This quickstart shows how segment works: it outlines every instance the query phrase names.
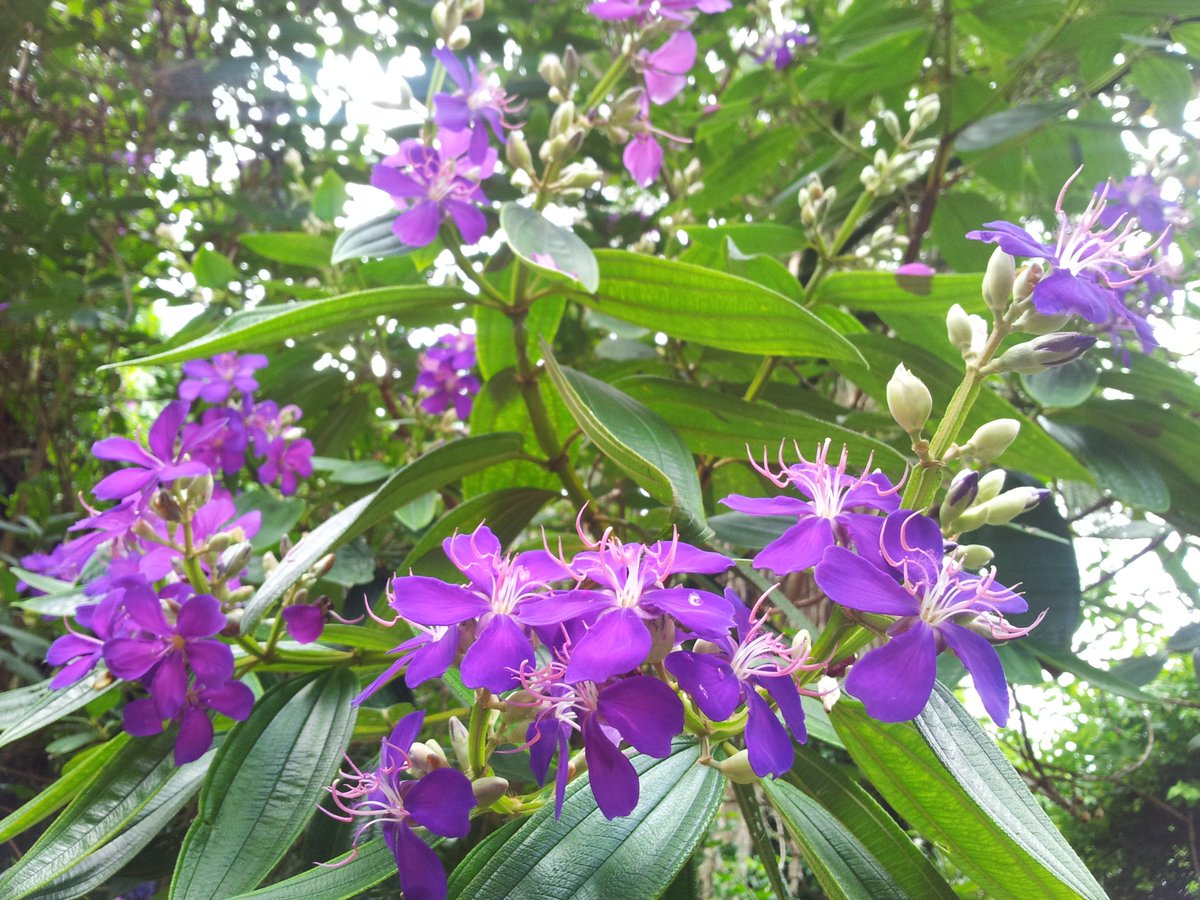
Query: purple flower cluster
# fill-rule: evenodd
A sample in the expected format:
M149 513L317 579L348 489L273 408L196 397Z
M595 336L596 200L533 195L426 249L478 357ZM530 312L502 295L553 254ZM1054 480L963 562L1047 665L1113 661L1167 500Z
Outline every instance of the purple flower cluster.
M721 574L733 564L729 558L672 539L651 544L623 543L607 531L597 542L579 534L586 548L569 560L543 549L506 556L496 536L483 524L472 533L446 539L443 550L467 581L462 585L411 574L392 580L390 605L418 634L392 651L401 655L357 698L359 703L402 670L410 687L442 674L457 661L465 686L507 697L503 708L527 720L526 743L534 776L543 785L557 756L556 808L559 813L570 771L569 748L574 739L581 741L593 794L605 817L629 815L640 792L635 769L620 748L622 740L640 752L664 758L684 724L684 692L702 713L717 721L733 718L744 705L751 724L746 736L755 772L779 776L791 766L791 739L758 688L775 702L794 738L806 739L795 672L807 663L808 646L794 646L753 616L731 591L723 595L673 582L680 577Z
M798 49L812 44L815 40L812 36L801 31L795 22L790 22L784 27L777 30L770 30L763 34L753 54L758 63L771 63L777 71L782 71L790 67L796 60Z
M424 411L436 415L441 414L452 405L459 419L464 422L469 419L474 397L481 388L479 379L471 373L476 363L475 336L459 331L440 337L436 344L420 354L418 362L419 371L414 387L421 399L420 406Z
M1107 183L1091 199L1077 222L1072 223L1062 208L1067 189L1082 170L1077 170L1065 184L1056 202L1057 236L1053 245L1042 242L1018 225L1002 221L986 223L983 229L969 232L967 238L998 244L1008 255L1045 260L1053 267L1049 274L1039 279L1033 288L1032 301L1037 312L1050 316L1077 315L1105 330L1133 329L1148 349L1154 342L1144 315L1126 303L1128 290L1162 267L1162 261L1150 262L1151 254L1169 240L1170 230L1166 225L1155 240L1144 239L1138 223L1125 212L1136 208L1156 224L1166 220L1165 212L1142 192L1136 199L1137 207L1130 206L1131 191L1127 185L1118 191L1118 203L1111 209L1107 201L1112 188Z
M638 113L632 125L630 137L623 154L623 162L635 182L645 188L659 176L663 159L663 149L655 135L671 136L655 128L650 121L651 104L663 105L675 98L686 86L688 74L694 66L698 45L689 28L696 13L709 14L724 12L732 7L730 0L598 0L588 6L589 13L604 21L626 23L649 32L660 33L664 26L675 30L656 49L639 49L633 65L642 75L644 87Z
M88 509L88 515L69 529L70 538L48 553L23 558L26 568L74 581L85 571L91 573L81 589L90 600L74 610L74 624L48 648L47 663L63 667L50 682L58 690L83 680L101 663L113 676L144 685L150 695L125 706L125 730L138 736L160 733L166 721L179 723L174 756L179 764L198 758L212 743L213 730L207 711L212 708L232 718L245 719L254 700L250 689L234 679L233 651L217 637L227 626L227 615L251 590L240 583L249 557L249 543L262 525L259 511L239 514L230 493L216 478L241 472L249 451L263 458L257 474L264 483L280 481L283 494L295 491L297 477L311 474L312 446L294 425L300 409L253 400L254 372L266 364L264 356L227 354L185 364L179 400L168 403L150 428L145 444L127 437L104 438L92 448L99 459L129 464L101 480L91 491L98 500L115 502L106 509ZM194 416L191 403L197 399L216 404ZM301 616L296 629L311 634L311 622Z

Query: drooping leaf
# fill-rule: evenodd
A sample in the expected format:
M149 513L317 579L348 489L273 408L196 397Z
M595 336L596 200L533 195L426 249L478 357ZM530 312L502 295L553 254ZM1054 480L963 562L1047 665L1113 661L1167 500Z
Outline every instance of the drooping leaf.
M808 356L822 358L855 359L860 358L843 336L797 302L759 284L712 269L620 250L595 251L600 268L600 288L593 294L573 290L569 295L581 304L632 323L669 333L672 337L710 347L758 355Z
M608 822L598 810L586 776L568 785L561 819L555 821L553 801L532 816L499 847L484 844L472 851L451 876L449 897L476 900L516 900L533 897L564 900L609 900L616 898L653 898L666 889L706 833L719 805L724 781L713 769L697 765L699 749L695 743L677 741L670 756L661 760L640 755L631 756L639 775L640 797L632 814Z
M313 214L323 221L331 223L341 214L348 198L345 181L341 177L336 170L330 169L323 174L313 194L312 205Z
M241 626L243 634L250 631L273 602L320 558L363 533L398 507L428 492L457 480L465 474L514 457L520 452L523 437L514 434L496 433L461 439L436 447L398 471L375 491L361 498L329 518L298 542L263 583L245 607Z
M798 846L805 861L813 871L826 896L838 900L854 900L858 898L894 898L902 900L908 896L890 874L846 827L819 804L788 782L781 780L764 780L763 788Z
M356 324L366 327L378 316L392 316L410 328L444 322L453 304L471 302L471 295L457 288L426 285L403 285L371 289L302 303L260 306L234 313L205 335L176 347L135 359L107 365L101 368L119 368L180 362L228 351L242 352L277 345L288 339L300 340L330 329Z
M600 449L654 498L676 510L693 532L704 533L704 512L699 483L690 451L677 433L658 416L615 388L575 370L559 366L547 345L542 348L550 377L581 429Z
M1066 446L1070 447L1088 466L1095 476L1097 485L1121 501L1135 507L1156 512L1165 512L1171 508L1171 492L1151 458L1138 447L1114 440L1111 433L1089 426L1061 424L1052 420L1047 426L1049 433Z
M1026 391L1042 406L1064 408L1077 406L1087 400L1093 393L1099 378L1096 363L1087 356L1034 375L1021 375L1020 380Z
M332 779L353 730L354 710L349 703L357 690L357 681L347 669L333 669L313 679L296 679L278 684L257 702L249 718L236 726L225 739L202 790L198 815L184 839L171 887L171 898L222 898L255 888L290 848L315 810L324 786Z
M205 247L201 247L197 250L192 262L192 272L199 286L215 289L225 289L229 283L240 280L241 274L231 261L223 254Z
M552 223L536 210L512 202L501 205L499 217L508 245L518 257L548 279L577 284L590 293L596 291L599 283L599 270L593 251L570 230Z

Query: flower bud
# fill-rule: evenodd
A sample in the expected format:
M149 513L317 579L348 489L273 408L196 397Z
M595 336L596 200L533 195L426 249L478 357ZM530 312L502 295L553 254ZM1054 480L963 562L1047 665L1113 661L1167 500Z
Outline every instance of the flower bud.
M995 361L999 370L1031 375L1040 373L1079 358L1096 343L1096 336L1069 332L1045 335L1011 348Z
M874 193L878 191L881 186L882 182L881 178L876 168L872 165L868 165L861 171L860 180L864 187L869 192Z
M910 128L914 131L921 131L935 121L940 113L940 100L937 94L923 96L917 101L915 109L910 115Z
M439 0L434 5L431 11L431 21L440 35L445 35L460 23L460 16L457 2L448 3L443 0Z
M890 110L885 110L881 112L879 117L885 128L894 140L899 141L902 139L901 127L897 115Z
M487 776L473 780L471 786L476 799L477 805L482 809L489 807L505 795L509 786L508 780L498 776Z
M553 54L546 54L539 63L538 70L540 77L548 84L555 87L561 87L566 85L567 81L565 68L557 55Z
M314 579L319 579L328 573L332 568L335 563L336 557L335 553L329 553L322 557L311 567L310 572Z
M980 478L979 473L970 469L964 469L955 475L951 482L940 508L940 519L942 523L948 524L974 503L977 495Z
M533 167L531 152L527 143L519 132L509 133L508 141L505 147L506 160L515 169L527 171L531 171Z
M676 630L674 620L666 616L661 616L646 623L651 637L651 647L646 662L653 664L661 663L674 646L676 638Z
M249 541L243 541L232 545L222 552L217 564L217 570L221 577L239 573L245 568L252 554L252 548Z
M964 355L972 348L973 331L969 316L960 304L953 304L947 314L947 331L949 342Z
M1038 263L1027 263L1015 275L1013 290L1014 300L1021 301L1028 299L1032 294L1034 288L1040 281L1044 273L1044 267Z
M451 746L460 767L465 770L470 771L469 731L458 717L451 717L449 724L449 730Z
M272 552L268 551L263 554L262 561L262 566L264 574L268 576L278 568L279 563Z
M697 653L714 654L718 654L722 652L720 648L715 643L702 639L697 639L692 646L692 652Z
M981 544L972 544L970 545L961 545L953 552L964 568L976 570L982 568L990 563L994 556L993 550Z
M1044 315L1033 309L1029 309L1016 319L1013 326L1014 330L1019 332L1037 335L1044 335L1059 331L1070 319L1071 315L1051 316Z
M730 781L737 784L752 784L758 781L759 777L754 772L750 765L748 751L743 749L723 760L714 760L710 765L718 770Z
M204 475L191 478L183 488L186 501L192 509L197 509L206 504L212 499L214 483L211 473L205 473Z
M818 680L817 689L821 693L822 704L826 712L830 712L841 697L840 685L837 679L828 675L824 675Z
M791 649L796 659L807 660L811 646L811 637L807 629L800 629L793 637L791 641Z
M253 585L245 585L227 595L229 604L236 604L243 603L251 597L254 593L255 589ZM238 613L240 617L241 610L234 610L229 614Z
M973 504L980 504L986 503L998 495L1003 488L1007 473L1002 469L994 469L979 479L977 493Z
M409 751L409 758L414 769L424 772L432 771L436 769L448 767L449 763L441 749L433 740L426 742L417 741L412 744Z
M484 0L467 0L463 6L463 18L468 21L477 20L483 16L485 9L485 4Z
M920 433L932 411L932 398L930 392L921 380L910 372L903 364L898 364L886 387L887 404L892 417L905 431L914 436Z
M461 24L454 29L446 40L447 45L451 50L458 51L466 48L470 43L471 39L471 35L467 26Z
M562 60L562 66L565 72L565 84L568 85L574 84L578 77L581 66L581 62L577 51L571 44L567 44L564 50Z
M989 308L997 315L1002 314L1008 307L1012 299L1015 276L1015 259L997 246L990 257L982 284L982 294Z
M967 454L983 462L992 462L1005 451L1017 437L1021 425L1016 419L999 419L984 424L973 434L964 449Z
M1005 525L1021 514L1034 508L1049 494L1048 490L1022 486L1008 491L977 507L975 511L984 514L986 525Z

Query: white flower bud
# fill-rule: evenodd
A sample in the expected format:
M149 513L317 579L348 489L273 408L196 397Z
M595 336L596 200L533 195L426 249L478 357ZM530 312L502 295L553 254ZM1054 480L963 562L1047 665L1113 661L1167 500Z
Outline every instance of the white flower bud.
M1034 309L1030 309L1021 315L1015 322L1013 326L1015 330L1024 333L1040 336L1048 335L1061 329L1071 319L1070 315L1049 316L1039 313Z
M885 110L880 113L880 118L885 128L895 141L901 141L902 135L900 123L896 114L890 110Z
M991 462L1001 455L1017 437L1021 425L1016 419L999 419L980 426L972 436L964 448L965 453L983 462Z
M935 121L940 113L940 98L936 95L927 95L922 97L916 102L916 106L910 117L910 128L914 131L921 131Z
M458 717L451 717L449 724L449 730L451 746L460 767L466 770L470 770L469 741L469 731Z
M1039 283L1044 274L1044 268L1039 263L1027 263L1017 272L1014 280L1013 297L1018 301L1028 299L1031 295L1035 286Z
M576 113L574 101L566 100L558 106L553 115L550 124L549 134L553 136L566 135L574 125Z
M881 179L878 172L874 166L868 165L862 171L860 177L860 181L868 191L874 193L881 187Z
M460 24L454 29L446 40L447 45L451 50L458 51L466 48L471 43L471 34L469 28L465 25Z
M508 141L505 148L506 159L508 163L516 169L528 171L532 169L533 165L531 153L528 145L520 132L509 133Z
M932 410L932 398L929 390L922 381L901 363L896 368L886 387L887 404L893 418L909 435L917 436L928 420Z
M732 782L738 784L752 784L758 781L759 777L753 771L749 762L749 755L747 750L742 750L723 760L714 760L710 765L719 771Z
M486 776L472 781L471 786L478 806L482 809L489 807L505 795L509 786L508 780L498 776Z
M463 7L463 16L465 20L477 20L483 16L485 9L485 4L484 0L468 0Z
M968 353L972 347L973 337L973 331L969 316L960 304L953 304L947 314L947 331L949 342L962 353Z
M538 70L540 77L549 85L560 88L566 84L566 73L560 58L554 54L546 54L539 63Z
M836 678L826 675L820 678L817 684L817 690L822 694L822 704L826 712L830 712L841 697L840 685Z
M981 544L959 545L954 552L956 557L965 568L974 570L979 569L989 564L994 556L993 550Z
M1000 315L1005 311L1011 302L1015 277L1015 259L997 247L990 257L982 284L983 296L989 307L995 314Z
M973 505L986 503L998 495L1003 488L1007 473L1002 469L993 469L978 479L976 494Z
M990 525L1001 525L1006 524L1023 513L1035 507L1050 493L1044 489L1022 486L1006 492L976 508L975 512L984 514L986 523Z

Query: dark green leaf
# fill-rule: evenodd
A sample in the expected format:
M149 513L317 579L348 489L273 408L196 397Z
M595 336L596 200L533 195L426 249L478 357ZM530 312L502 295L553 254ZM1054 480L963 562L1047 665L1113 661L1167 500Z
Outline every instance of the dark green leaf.
M392 257L411 253L415 248L402 244L392 228L397 217L397 212L390 212L350 227L339 235L332 248L331 263L336 264L352 259Z
M1166 649L1168 653L1185 652L1200 647L1200 623L1191 623L1183 626L1171 636L1166 645Z
M1022 648L1031 653L1045 666L1054 671L1065 671L1090 684L1094 689L1118 695L1135 701L1149 703L1160 702L1157 698L1143 691L1137 686L1122 678L1114 672L1099 669L1080 659L1071 651L1048 647L1040 643L1032 636L1021 641Z
M678 339L727 350L760 355L814 356L823 358L858 359L858 354L836 331L795 301L756 283L715 270L619 250L600 250L595 253L600 266L601 283L595 294L571 291L571 296L581 304L632 323L665 332Z
M357 325L366 330L377 316L393 316L409 327L444 322L453 304L470 302L471 296L458 288L424 285L409 285L373 289L301 303L263 306L234 313L206 335L174 348L139 358L109 365L102 368L122 368L135 365L159 365L190 360L232 350L239 352L277 345L288 339L299 340L340 326Z
M955 150L962 152L987 149L1033 130L1062 115L1074 105L1069 101L1026 103L994 113L968 126L961 131L955 143Z
M1166 127L1176 126L1184 122L1184 108L1194 95L1195 90L1186 58L1181 56L1166 54L1147 54L1133 62L1130 78L1139 91L1154 104L1153 116Z
M48 681L41 685L39 690L31 692L22 704L23 714L11 721L0 735L0 748L43 728L80 709L115 688L118 682L110 679L106 685L98 689L92 686L101 676L95 675L84 679L75 685L58 690L50 690Z
M355 710L349 705L357 689L357 681L347 669L334 669L314 679L298 679L277 685L257 702L249 718L233 728L219 751L201 793L199 813L185 837L171 887L171 898L223 898L255 888L287 852L315 810L324 786L332 780L353 730Z
M241 243L254 252L270 260L300 267L316 269L323 269L328 266L333 244L329 238L304 232L266 232L264 233L248 233L241 236Z
M792 227L771 222L753 222L717 226L693 225L682 228L690 240L703 245L719 244L728 239L744 254L763 254L779 257L786 257L803 249L807 244L807 238L804 232Z
M763 787L821 886L826 897L836 900L856 900L860 898L896 898L902 900L908 896L879 862L866 849L850 831L819 804L785 780L764 780Z
M640 800L631 815L608 822L598 810L586 776L568 785L561 819L555 821L553 801L532 816L500 847L484 845L472 852L451 876L449 897L487 900L541 898L565 900L612 900L616 898L653 898L664 892L706 833L719 805L725 782L713 769L698 765L699 745L679 741L665 760L635 754L631 759L640 779Z
M1033 399L1043 406L1065 408L1077 406L1085 401L1092 395L1100 377L1094 360L1084 357L1037 374L1020 376L1023 386Z
M327 480L333 483L355 485L375 483L387 478L393 471L389 466L377 460L365 460L355 461L313 456L311 460L314 470L327 473Z
M552 223L536 210L513 203L506 203L501 206L499 218L508 245L519 258L550 280L577 284L590 293L595 292L599 284L599 271L593 251L570 230Z
M1130 684L1141 687L1151 683L1161 672L1167 660L1165 655L1152 654L1132 657L1116 662L1110 670L1113 675Z
M199 286L215 289L225 289L229 283L241 280L241 274L231 261L222 254L202 246L196 253L192 262L192 272Z
M466 474L515 457L521 450L522 436L514 434L497 433L460 439L434 448L396 472L381 487L330 517L296 544L246 604L242 621L242 633L249 632L269 607L305 572L326 554L348 542L391 514L394 509L421 496L431 490L445 486Z
M953 304L957 303L969 312L982 312L985 308L981 292L982 274L907 276L884 272L851 271L832 273L820 282L814 295L815 303L842 306L855 310L883 313L893 310L936 317L944 335L944 317Z
M951 191L938 199L931 227L931 233L936 243L939 255L950 267L959 272L974 272L984 270L994 249L992 245L965 238L968 232L982 227L984 223L1004 218L1004 211L988 197L978 193L967 191ZM944 276L935 276L938 280Z
M1166 483L1146 454L1137 447L1113 440L1112 434L1096 428L1058 424L1052 420L1047 426L1048 432L1086 463L1095 476L1098 487L1131 506L1157 512L1165 512L1171 507L1171 493Z
M328 864L329 868L317 867L278 883L236 896L233 900L343 900L355 897L395 875L397 868L394 857L381 837L362 843L352 861L346 862L352 853L344 854Z
M253 550L259 552L275 547L281 538L293 528L305 510L305 504L302 499L294 497L280 497L269 491L263 490L250 490L237 495L234 499L235 508L239 516L256 509L261 515L261 526L251 542Z
M704 533L704 513L700 487L691 453L679 435L657 415L615 388L577 371L559 366L547 346L542 346L549 376L580 427L593 443L653 497L678 512L693 533Z

